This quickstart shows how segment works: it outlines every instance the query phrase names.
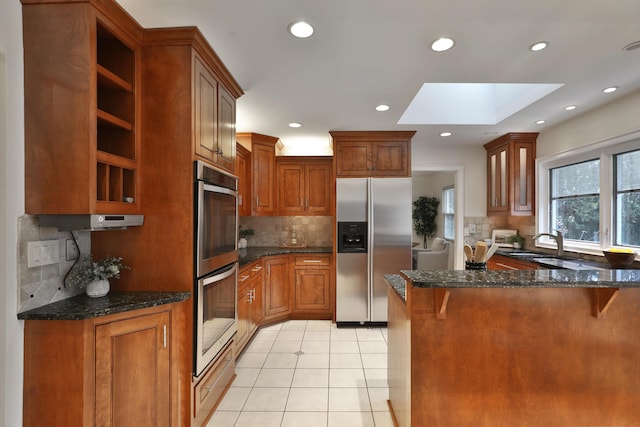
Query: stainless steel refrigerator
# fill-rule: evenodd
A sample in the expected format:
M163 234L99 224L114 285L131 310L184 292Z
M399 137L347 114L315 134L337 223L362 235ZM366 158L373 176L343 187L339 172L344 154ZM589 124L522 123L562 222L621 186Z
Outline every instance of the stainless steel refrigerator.
M338 326L348 324L381 324L387 322L387 285L382 276L398 272L403 269L411 269L412 201L411 178L338 178L336 185L337 252L336 257L336 320Z

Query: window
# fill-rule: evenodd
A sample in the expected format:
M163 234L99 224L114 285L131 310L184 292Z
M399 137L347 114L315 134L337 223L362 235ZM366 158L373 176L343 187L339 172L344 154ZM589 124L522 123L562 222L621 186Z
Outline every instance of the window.
M600 227L600 160L596 159L570 165L551 169L550 188L551 199L550 216L551 229L560 230L566 239L598 242Z
M614 244L618 245L633 246L640 246L640 172L640 150L615 155L615 202L614 206L615 212L615 231L616 231Z
M449 239L453 240L455 236L455 187L445 187L443 190L443 198L442 196L443 204L444 230L444 235L445 239Z
M631 135L562 153L537 160L538 197L536 222L536 233L545 233L555 229L563 232L565 250L602 255L602 250L614 245L640 248L640 173L640 131ZM554 240L541 237L535 242L538 246L555 248Z

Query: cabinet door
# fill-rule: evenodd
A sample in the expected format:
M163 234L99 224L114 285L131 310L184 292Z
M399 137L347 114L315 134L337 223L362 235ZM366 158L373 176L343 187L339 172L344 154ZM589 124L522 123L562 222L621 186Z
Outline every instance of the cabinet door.
M301 164L278 164L278 213L282 215L300 213L305 211L306 196L305 193L305 166Z
M254 143L252 147L252 167L253 194L252 213L255 215L272 215L275 213L274 190L275 149L276 147L264 144Z
M487 165L487 211L493 213L509 211L508 197L509 193L508 182L509 173L508 168L508 160L509 156L508 145L503 145L488 152Z
M410 169L409 146L410 142L406 141L386 141L382 142L374 142L372 146L372 171L371 176L410 176Z
M306 166L305 183L305 211L312 215L332 215L332 201L331 197L332 191L332 163L325 164L309 164Z
M294 271L294 312L309 312L326 311L330 310L330 269L308 269L296 268Z
M336 177L366 177L370 176L372 165L372 147L370 142L346 142L340 141L340 143L335 145L336 169Z
M238 144L236 148L236 173L238 177L238 216L251 216L251 193L250 152L242 146Z
M142 425L168 426L170 418L170 354L167 334L170 328L170 319L169 312L161 312L96 326L95 359L96 367L95 372L96 426L119 426Z
M514 142L512 148L513 164L513 168L511 172L513 187L512 215L533 215L535 208L534 204L535 198L534 192L535 192L534 172L535 164L535 145L527 142Z
M218 115L217 108L218 103L217 82L213 76L199 59L195 56L194 71L194 89L195 103L194 107L195 127L195 150L196 154L214 163L216 158L218 130L217 127L217 119Z
M236 110L235 105L235 100L222 86L218 85L218 128L217 143L218 141L216 162L219 166L231 172L234 172L236 151L235 124L235 114Z
M251 278L249 287L249 291L252 292L251 304L251 308L249 320L249 336L252 336L257 329L262 319L262 310L263 280L263 274L260 272L259 274ZM261 268L261 266L257 268Z
M265 266L266 272L263 301L263 320L268 321L280 315L287 315L291 310L291 296L288 277L290 273L288 259L285 255L285 257L276 257L265 260Z

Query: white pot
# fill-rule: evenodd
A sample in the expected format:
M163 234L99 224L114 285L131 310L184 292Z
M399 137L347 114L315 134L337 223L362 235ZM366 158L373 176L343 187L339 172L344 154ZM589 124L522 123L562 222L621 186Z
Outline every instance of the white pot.
M248 243L246 239L247 238L240 238L238 242L238 248L246 248Z
M87 296L94 298L101 297L107 295L110 289L110 284L108 279L104 279L100 280L97 280L90 283L86 286L86 292Z
M521 244L518 242L514 242L513 244L513 248L518 249L522 248L521 247Z

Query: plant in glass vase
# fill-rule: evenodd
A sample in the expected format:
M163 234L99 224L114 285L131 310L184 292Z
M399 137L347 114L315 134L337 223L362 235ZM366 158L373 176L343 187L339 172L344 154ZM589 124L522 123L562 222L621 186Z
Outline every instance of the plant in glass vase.
M95 262L91 255L86 255L78 265L72 268L67 279L68 283L79 288L86 288L87 295L91 297L98 297L106 295L110 290L109 278L120 278L120 271L123 269L130 269L130 267L123 265L123 258L110 256Z
M246 238L247 236L251 236L255 234L253 229L242 229L242 225L239 228L239 234L240 238L238 243L238 247L241 248L246 248L248 243L247 242Z

